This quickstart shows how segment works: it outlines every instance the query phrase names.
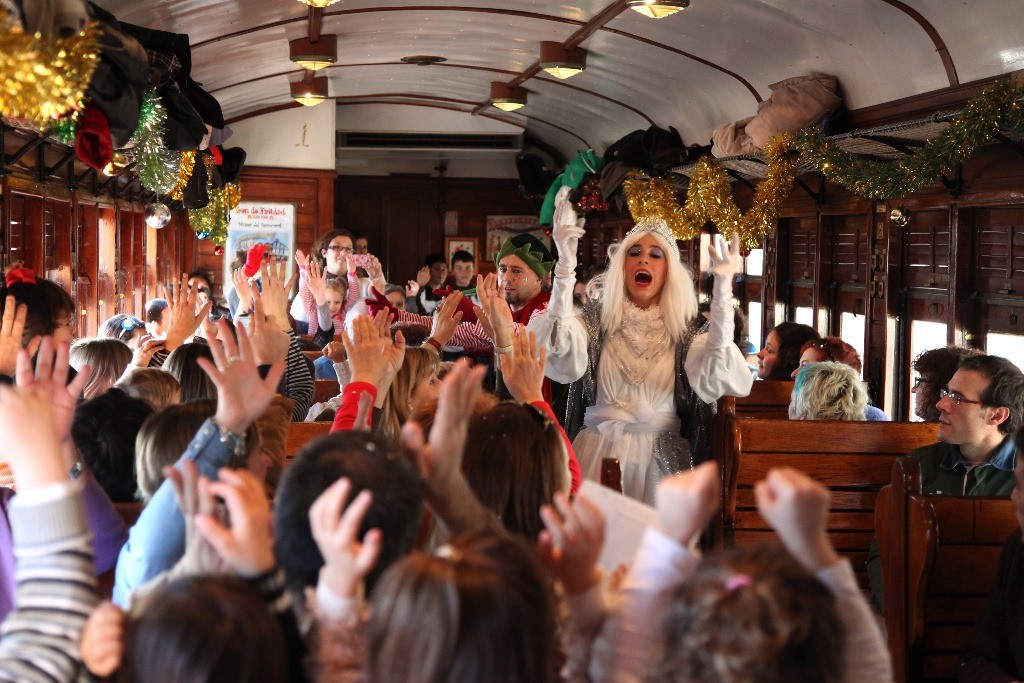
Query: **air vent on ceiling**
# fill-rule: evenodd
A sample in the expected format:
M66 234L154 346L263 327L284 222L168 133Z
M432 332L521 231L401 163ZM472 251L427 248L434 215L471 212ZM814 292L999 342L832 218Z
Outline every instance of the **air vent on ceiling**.
M447 149L470 150L496 150L517 151L522 149L522 135L476 134L430 134L396 133L338 132L336 139L337 148L381 149Z

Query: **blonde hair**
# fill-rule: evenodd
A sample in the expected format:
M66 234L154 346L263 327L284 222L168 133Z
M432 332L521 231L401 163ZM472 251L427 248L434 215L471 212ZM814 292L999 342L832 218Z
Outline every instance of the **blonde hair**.
M856 370L846 364L835 362L808 363L799 371L794 385L789 412L790 419L815 420L863 421L868 399Z
M343 297L347 294L348 288L348 280L340 278L333 278L326 281L325 285L325 289L334 290L341 294Z
M122 389L125 393L134 398L143 400L155 410L159 410L180 403L180 382L170 373L157 368L138 368L123 377L115 383L115 387Z
M385 398L382 408L384 415L381 433L392 438L397 438L403 424L407 421L413 410L412 397L416 387L420 382L437 374L439 367L439 362L436 355L422 348L410 348L406 350L403 363L392 383Z
M628 298L624 271L626 255L630 247L646 234L652 236L664 252L667 264L666 279L662 289L659 305L669 336L676 344L684 338L689 324L698 314L697 300L692 276L688 268L681 262L678 247L656 231L638 231L627 234L621 243L611 245L608 249L608 266L604 272L594 277L589 284L587 291L589 298L601 300L601 328L606 335L614 332L621 326L624 301Z
M133 354L130 348L123 342L116 339L100 338L89 338L78 341L71 346L69 357L70 365L80 372L87 364L91 369L91 374L83 390L83 398L88 399L101 395L114 386L132 360Z

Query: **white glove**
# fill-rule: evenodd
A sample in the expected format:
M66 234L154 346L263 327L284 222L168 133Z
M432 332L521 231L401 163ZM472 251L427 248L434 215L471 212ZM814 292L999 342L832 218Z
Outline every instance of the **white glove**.
M586 219L578 217L576 212L568 198L572 190L567 186L563 186L556 195L553 221L552 238L558 250L558 262L555 267L556 276L569 274L574 272L577 264L576 254L579 239L586 233L583 227Z
M727 250L724 238L720 235L716 235L709 245L709 252L711 263L711 271L714 277L713 296L711 306L711 323L708 333L709 337L708 342L709 348L724 348L733 342L734 326L734 309L733 282L736 274L742 270L743 260L740 250L739 236L734 232L730 246Z

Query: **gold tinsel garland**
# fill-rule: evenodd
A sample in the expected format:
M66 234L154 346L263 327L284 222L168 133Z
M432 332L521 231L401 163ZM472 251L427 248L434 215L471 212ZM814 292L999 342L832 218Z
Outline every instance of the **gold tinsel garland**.
M230 211L238 206L241 199L241 189L238 183L228 183L221 189L209 189L209 203L203 208L188 211L189 223L200 239L208 239L217 245L222 245L226 242Z
M799 164L799 159L793 148L795 137L788 133L778 133L770 140L764 149L767 165L767 173L756 189L752 205L746 213L742 213L733 200L732 187L725 171L708 157L701 158L690 178L686 202L680 207L671 183L663 178L625 180L625 191L631 215L638 221L646 216L663 219L679 240L690 240L697 236L704 225L710 221L724 234L738 233L746 249L756 248L771 231L777 219L779 210L790 192Z
M194 150L181 153L181 161L177 181L169 193L172 198L178 200L182 200L184 189L192 175L196 160L197 153Z
M14 118L25 119L42 128L80 105L98 62L100 47L100 30L97 24L90 24L78 34L68 39L45 40L41 35L0 30L0 99L0 114Z
M881 162L864 158L842 149L833 141L827 140L819 130L809 129L802 132L798 143L803 162L813 164L826 178L842 185L855 194L876 199L901 197L930 186L994 137L1002 129L1019 133L1024 126L1024 108L1019 101L1024 97L1024 87L1001 80L970 100L944 131L913 153L893 161Z

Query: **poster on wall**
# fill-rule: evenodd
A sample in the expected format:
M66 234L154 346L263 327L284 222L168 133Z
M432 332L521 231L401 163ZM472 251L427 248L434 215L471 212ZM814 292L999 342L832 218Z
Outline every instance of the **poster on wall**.
M498 215L486 217L486 247L484 255L487 259L492 261L506 239L522 233L528 233L534 235L550 249L552 248L551 240L545 229L540 226L538 216L532 215L513 215L507 216Z
M247 251L256 244L266 244L266 254L271 256L274 260L283 260L287 265L287 277L291 277L294 267L294 261L292 257L295 247L295 205L291 203L243 202L230 212L230 220L225 248L225 282L230 282L232 270L244 264Z

